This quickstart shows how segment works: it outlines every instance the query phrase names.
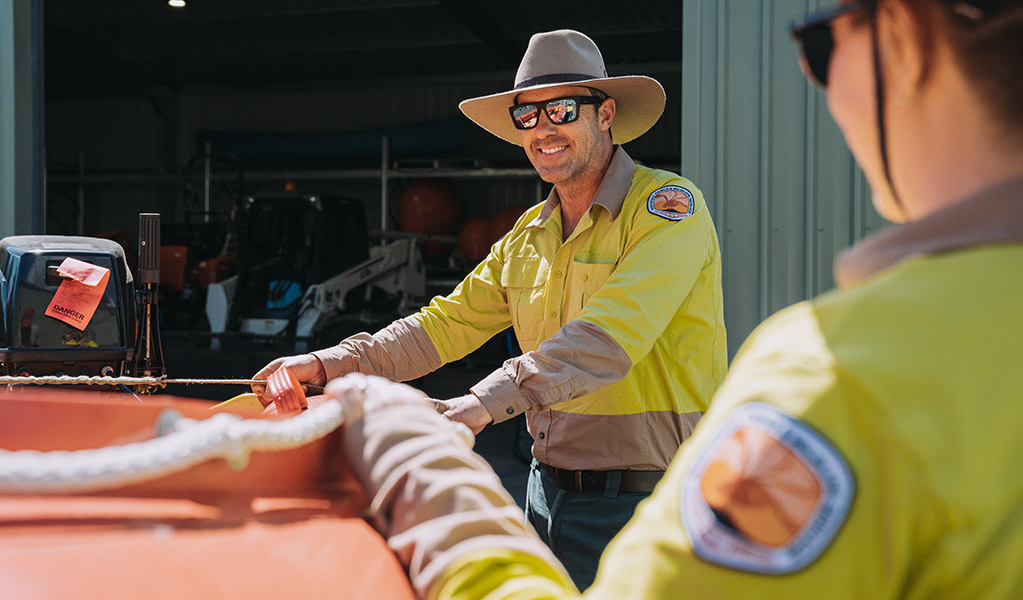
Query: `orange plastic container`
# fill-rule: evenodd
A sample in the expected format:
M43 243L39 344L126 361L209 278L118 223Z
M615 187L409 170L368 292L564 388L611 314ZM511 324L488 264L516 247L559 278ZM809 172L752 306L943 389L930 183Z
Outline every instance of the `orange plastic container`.
M173 291L179 291L183 289L185 284L187 263L188 261L188 246L181 246L170 245L160 247L160 269L161 285L167 289Z
M359 484L345 464L339 449L340 432L291 450L253 453L245 469L233 470L221 459L210 460L182 472L131 486L89 494L0 496L0 589L4 598L34 599L83 598L121 599L242 598L246 600L333 597L401 599L414 598L403 569L383 540L362 517L366 501ZM11 387L0 390L0 446L8 450L71 450L118 445L151 439L158 416L169 408L197 421L215 415L207 402L164 396L148 396L142 401L131 394L46 388Z
M234 257L222 255L210 258L200 263L198 274L198 281L199 285L205 287L209 285L223 280L230 276L234 269Z

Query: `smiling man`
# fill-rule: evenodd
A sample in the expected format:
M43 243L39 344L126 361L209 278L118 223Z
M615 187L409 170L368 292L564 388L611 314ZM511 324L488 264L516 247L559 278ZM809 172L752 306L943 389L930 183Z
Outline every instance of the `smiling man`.
M608 77L602 56L592 40L577 31L561 30L533 35L519 67L513 90L463 101L459 107L473 122L506 141L521 146L542 179L554 185L548 199L530 209L451 294L374 334L359 334L313 354L277 359L253 377L262 380L283 364L304 382L319 384L354 371L401 381L417 378L470 353L510 324L524 354L511 359L460 397L434 402L440 413L477 431L525 412L534 444L526 510L529 520L582 589L592 582L601 551L652 490L683 441L689 436L726 371L726 350L718 239L701 191L688 180L668 172L637 166L620 145L640 136L658 121L666 100L660 83L646 76Z

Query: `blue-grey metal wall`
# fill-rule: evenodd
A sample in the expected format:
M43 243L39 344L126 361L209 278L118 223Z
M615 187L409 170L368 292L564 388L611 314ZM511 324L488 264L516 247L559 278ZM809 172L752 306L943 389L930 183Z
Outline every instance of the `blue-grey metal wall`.
M722 248L725 313L731 355L764 318L786 306L833 288L832 265L837 254L857 240L885 226L871 205L869 189L827 110L825 94L808 85L799 71L796 49L788 34L788 21L833 3L808 0L683 0L682 171L704 191L717 226Z
M16 234L42 233L44 209L43 173L42 43L42 0L0 0L0 237Z

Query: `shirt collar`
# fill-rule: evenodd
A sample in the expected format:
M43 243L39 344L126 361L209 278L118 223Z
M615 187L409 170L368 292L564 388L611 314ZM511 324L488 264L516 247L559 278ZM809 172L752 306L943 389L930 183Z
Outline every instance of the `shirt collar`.
M1023 177L1017 177L991 187L973 196L939 210L919 220L896 226L863 240L841 254L835 263L835 279L840 289L857 285L909 258L933 255L986 245L1023 242Z
M622 147L617 146L592 203L601 205L607 210L613 220L620 214L626 197L631 187L635 169L635 163ZM537 226L544 222L560 204L560 199L556 190L552 188L539 215L526 226Z

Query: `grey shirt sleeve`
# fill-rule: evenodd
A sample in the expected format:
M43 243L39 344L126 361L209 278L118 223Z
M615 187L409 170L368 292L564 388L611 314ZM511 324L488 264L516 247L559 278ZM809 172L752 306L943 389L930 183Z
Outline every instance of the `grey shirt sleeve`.
M313 352L323 365L328 381L351 372L357 372L379 376L395 381L406 381L423 376L439 368L443 363L435 347L423 328L414 317L406 317L395 321L375 334L361 333L345 339L336 346Z
M573 320L563 326L554 336L540 344L536 350L508 360L498 369L471 388L472 393L477 396L497 423L507 420L531 408L544 409L552 405L584 395L623 379L632 367L631 362L623 348L599 326L580 320Z

